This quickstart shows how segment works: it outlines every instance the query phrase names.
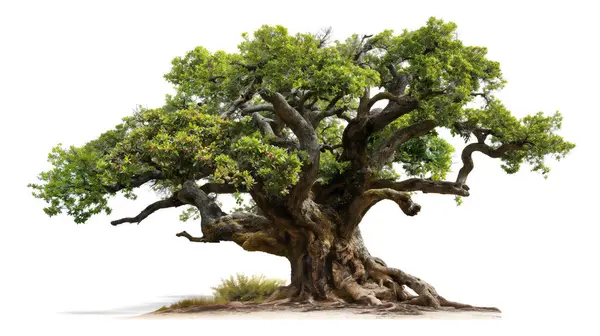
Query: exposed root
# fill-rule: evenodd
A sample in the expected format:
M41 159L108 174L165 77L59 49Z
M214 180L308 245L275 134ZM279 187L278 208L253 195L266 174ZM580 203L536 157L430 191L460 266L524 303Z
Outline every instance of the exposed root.
M354 279L346 267L334 261L332 269L334 285L340 290L342 290L346 293L356 302L357 302L369 305L382 305L381 300L376 297L375 292L360 285Z
M393 311L404 312L418 310L452 310L456 309L463 310L500 312L497 308L478 307L448 300L438 294L433 286L422 280L399 269L389 267L380 259L374 258L369 255L365 258L356 242L338 242L334 248L334 259L331 263L331 277L321 279L324 281L328 280L328 284L324 289L325 295L319 292L313 292L314 288L290 285L285 287L281 287L266 300L265 304L292 306L303 305L310 307L361 305L372 306L383 311ZM412 295L407 291L410 287L417 295Z

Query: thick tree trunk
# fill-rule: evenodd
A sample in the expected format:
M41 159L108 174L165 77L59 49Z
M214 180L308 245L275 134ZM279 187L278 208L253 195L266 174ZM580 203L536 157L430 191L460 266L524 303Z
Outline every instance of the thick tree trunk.
M289 286L283 287L271 296L268 301L332 301L373 305L388 305L395 302L435 308L447 307L480 309L469 305L448 301L437 293L434 287L422 280L395 268L388 267L381 259L371 256L364 243L358 228L350 240L334 237L333 241L321 240L312 235L293 241L296 245L288 257L291 265L291 282ZM406 289L411 288L418 296L411 295ZM493 308L480 308L487 310L496 310Z

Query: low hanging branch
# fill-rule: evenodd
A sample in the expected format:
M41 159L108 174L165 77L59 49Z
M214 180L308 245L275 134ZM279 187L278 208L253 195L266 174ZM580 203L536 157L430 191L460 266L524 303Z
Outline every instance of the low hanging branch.
M457 183L448 181L440 181L428 180L417 178L412 178L402 181L382 180L378 180L370 183L368 188L372 189L389 188L394 190L407 192L420 191L424 193L447 194L467 197L469 194L469 187L466 185L457 185Z
M172 197L162 200L153 203L147 207L135 217L130 217L124 218L117 220L111 222L111 225L115 226L120 224L127 223L139 223L153 213L161 209L169 208L174 207L178 207L184 204L180 200L173 196Z

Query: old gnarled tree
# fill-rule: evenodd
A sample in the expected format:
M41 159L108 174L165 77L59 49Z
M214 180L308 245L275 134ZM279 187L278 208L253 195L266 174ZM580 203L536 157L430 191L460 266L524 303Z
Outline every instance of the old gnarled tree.
M98 212L110 213L107 199L119 192L133 199L135 189L146 184L166 197L150 205L134 217L115 220L111 224L138 223L159 209L187 206L182 219L201 219L202 238L183 232L176 234L193 242L234 242L247 251L259 251L287 258L291 265L291 284L277 292L272 299L339 300L377 305L387 301L435 307L463 305L446 300L429 284L370 255L357 226L367 211L380 200L393 200L407 216L417 215L422 208L410 199L413 192L446 194L461 198L470 195L466 179L474 167L472 155L475 151L501 160L503 169L511 175L524 163L545 175L549 170L543 161L549 157L560 159L575 146L554 133L561 127L562 115L535 114L517 120L492 93L504 85L498 62L486 59L486 48L467 46L455 37L455 25L431 18L421 29L394 34L391 30L368 36L355 35L342 42L330 40L330 32L290 35L282 26L264 26L251 35L244 34L237 53L210 52L200 46L172 61L172 70L164 77L175 86L176 94L168 95L164 107L138 110L110 131L80 147L55 147L49 157L54 168L41 174L39 184L31 184L35 196L48 202L45 212L50 216L65 212L81 224ZM462 151L462 166L455 180L446 181L454 148L435 131L444 127L468 143ZM233 194L241 206L232 213L224 212L216 200L221 194ZM418 295L408 293L407 286Z

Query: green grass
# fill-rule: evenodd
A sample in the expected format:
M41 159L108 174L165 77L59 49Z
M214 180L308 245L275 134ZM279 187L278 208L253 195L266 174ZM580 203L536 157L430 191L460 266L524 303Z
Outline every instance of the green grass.
M220 304L225 304L232 301L253 302L261 302L267 298L279 287L285 285L285 281L277 279L269 279L262 276L253 276L249 277L239 273L234 276L231 276L227 279L222 279L220 284L212 288L213 292L213 297L207 296L191 297L177 302L170 305L159 308L156 312L160 312L172 309L185 308L195 306L200 306Z
M191 297L174 303L169 306L163 306L157 310L157 312L166 311L164 310L172 309L185 308L195 306L203 306L208 305L223 304L228 302L226 301L220 300L213 297Z
M247 301L260 302L269 297L276 289L285 284L285 280L273 279L268 279L263 276L254 276L250 277L238 273L235 277L231 276L227 279L222 279L221 284L212 288L214 297L221 300L230 301Z

